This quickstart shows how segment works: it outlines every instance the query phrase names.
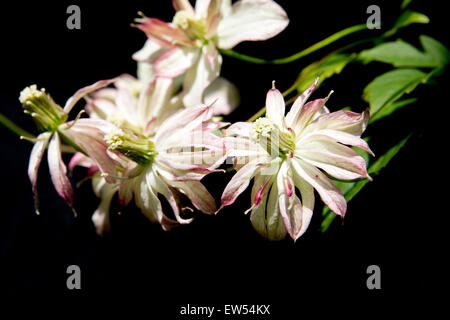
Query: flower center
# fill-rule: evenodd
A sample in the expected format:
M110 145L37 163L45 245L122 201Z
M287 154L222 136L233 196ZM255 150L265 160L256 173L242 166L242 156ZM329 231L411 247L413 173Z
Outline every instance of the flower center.
M155 149L154 143L144 136L133 134L127 133L121 129L116 129L111 132L105 136L105 140L108 145L108 149L120 152L121 153L128 158L132 160L140 165L145 166L151 164L156 154Z
M57 127L66 121L68 116L60 106L54 102L52 98L46 93L45 89L37 90L37 85L33 85L25 88L20 94L19 99L23 106L24 112L32 116L39 130L48 131L53 131L57 129Z
M193 14L185 10L181 10L176 13L174 17L173 22L177 27L183 30L188 37L192 40L205 40L206 28L206 19L196 19Z
M295 149L295 144L294 139L291 134L281 131L276 124L266 117L262 117L257 119L253 124L251 132L251 139L256 142L260 144L270 155L275 156L285 157L289 154L292 154Z

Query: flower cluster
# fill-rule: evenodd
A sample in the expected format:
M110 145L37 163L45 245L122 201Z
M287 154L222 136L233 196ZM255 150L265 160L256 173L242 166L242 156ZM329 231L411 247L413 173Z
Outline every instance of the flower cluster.
M87 174L92 180L94 191L101 201L92 218L98 233L102 234L110 229L109 213L112 200L116 194L121 205L126 206L133 200L150 221L161 224L164 231L191 222L194 208L206 214L214 214L219 211L215 200L201 181L208 174L219 171L226 159L232 160L236 173L223 191L221 207L231 205L253 180L251 212L250 219L255 229L263 236L272 240L283 239L287 233L295 240L307 230L313 212L315 188L325 204L338 215L345 216L346 202L342 194L327 175L343 180L369 178L364 159L348 146L355 146L371 152L365 141L359 138L367 125L368 111L361 114L348 111L331 112L325 107L328 97L306 103L317 82L299 96L285 117L285 101L275 86L267 93L266 116L251 122L225 123L215 116L229 114L239 102L236 86L219 76L222 65L220 50L230 49L242 41L266 40L280 33L288 24L288 18L283 9L272 0L241 0L232 5L230 0L197 0L194 7L186 0L172 0L176 12L171 24L141 15L136 26L149 37L144 47L132 57L138 61L138 77L123 75L110 80L104 80L79 90L62 108L45 91L33 86L24 89L19 97L25 112L31 115L41 133L36 139L30 158L28 173L32 184L38 210L36 184L38 169L44 153L48 147L48 160L52 181L59 195L73 206L73 191L61 153L61 139L74 153L68 169L80 166L88 168ZM70 111L82 97L87 102L84 111L89 117L83 117L81 112L73 121L68 121ZM169 204L170 210L163 209L162 198Z

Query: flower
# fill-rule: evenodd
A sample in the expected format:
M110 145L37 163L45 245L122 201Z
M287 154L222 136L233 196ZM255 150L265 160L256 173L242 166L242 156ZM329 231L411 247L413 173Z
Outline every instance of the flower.
M167 23L155 18L142 17L136 21L140 23L137 27L145 32L150 39L141 51L133 55L136 60L153 64L147 71L163 77L174 78L184 75L183 86L183 103L188 107L202 103L204 90L218 77L223 59L217 49L230 49L243 41L251 41L266 40L280 33L287 25L289 21L284 10L272 0L240 0L232 6L230 0L197 0L194 9L187 0L174 0L173 4L176 11L172 23ZM229 83L222 81L220 85L222 91L234 90ZM232 110L224 110L228 113Z
M213 112L213 106L199 106L176 111L172 95L173 89L170 79L157 78L143 87L137 86L137 80L129 76L121 76L115 84L116 88L105 88L93 93L88 99L87 111L92 118L106 119L114 123L117 127L103 137L110 151L115 153L118 161L124 169L113 184L106 183L101 176L94 176L93 183L95 193L101 197L101 203L92 218L99 234L109 229L109 208L113 196L117 191L119 200L122 205L128 205L134 196L136 204L151 221L160 223L165 231L176 225L190 223L192 219L186 218L185 211L191 209L183 205L181 199L186 196L199 211L212 214L217 211L215 201L200 181L206 175L216 170L225 159L225 146L221 137L215 135L211 132L224 125L219 122L210 122ZM91 168L91 175L95 170L93 163L78 153L70 162L70 168L80 164ZM174 218L164 212L158 195L163 196L171 207Z
M37 192L37 184L38 170L45 151L48 146L48 161L51 178L57 192L71 207L73 203L73 189L66 174L67 170L61 156L61 137L67 141L72 141L94 160L99 169L104 173L115 174L116 170L114 162L108 157L102 136L113 127L109 122L90 119L78 119L70 122L66 122L70 111L80 99L90 92L112 83L116 79L100 81L90 86L80 89L68 100L63 108L54 102L50 95L46 93L45 89L38 90L36 85L29 86L22 91L19 98L24 108L24 112L32 116L38 128L42 133L35 139L30 139L35 142L30 156L28 172L34 194L36 211L39 215Z
M346 210L346 201L340 190L327 176L324 172L335 178L343 180L351 180L359 178L370 178L366 170L365 160L356 152L345 145L355 146L372 153L365 141L360 138L367 125L369 114L367 110L361 114L343 110L330 113L325 106L328 97L305 103L313 91L318 80L298 98L285 116L285 102L280 92L274 88L268 91L266 102L266 116L258 119L253 123L239 122L234 124L227 129L224 138L229 156L234 158L236 173L226 187L221 198L223 207L232 204L241 193L248 187L250 180L254 180L252 191L251 222L256 230L263 236L272 240L278 240L284 238L287 232L295 241L306 231L311 219L314 205L314 188L326 205L335 213L344 217Z

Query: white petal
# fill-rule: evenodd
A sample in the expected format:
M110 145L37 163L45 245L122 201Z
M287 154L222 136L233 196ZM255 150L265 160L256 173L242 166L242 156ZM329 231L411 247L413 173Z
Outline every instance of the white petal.
M35 199L37 200L37 184L38 170L44 153L47 147L51 133L47 132L41 134L37 137L38 141L34 145L32 151L30 155L28 170L28 175L32 185L32 189L34 194Z
M105 87L109 85L117 80L117 78L113 78L113 79L99 81L89 86L79 89L73 96L68 99L64 107L64 111L68 114L78 101L88 94L101 88Z
M171 78L175 78L184 73L191 68L197 59L199 54L199 50L194 48L186 47L176 47L172 49L159 56L154 63L154 69L157 77L159 76Z
M73 190L69 180L67 177L67 170L65 165L63 161L62 162L60 143L58 132L55 132L49 144L48 153L48 161L51 179L55 188L60 196L72 206L73 200Z
M183 103L187 108L199 105L203 103L203 97L205 89L217 78L220 72L221 64L221 56L217 54L214 54L215 49L214 45L211 43L207 46L202 47L202 51L193 67L188 70L185 75L183 87ZM214 57L212 63L207 57Z
M223 18L219 23L217 32L218 36L218 47L224 49L229 49L243 41L255 41L268 39L276 35L286 28L289 21L285 11L277 4L271 0L242 0L235 3L232 8L232 12Z
M293 174L297 174L315 188L321 197L324 203L334 212L339 215L343 217L346 211L346 202L344 197L340 189L324 174L318 169L302 160L298 159L293 159L291 162L293 170Z
M273 121L280 129L284 127L283 118L284 120L285 106L285 102L282 95L279 90L275 89L270 89L267 94L266 99L266 117Z
M228 115L236 108L239 103L240 99L238 90L234 84L222 77L217 77L206 89L204 95L204 103L208 105L214 102L213 106L214 110L214 115Z

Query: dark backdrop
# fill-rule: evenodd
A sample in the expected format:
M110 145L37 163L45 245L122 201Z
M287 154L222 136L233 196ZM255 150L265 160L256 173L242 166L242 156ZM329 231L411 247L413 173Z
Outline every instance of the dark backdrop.
M325 235L319 232L321 205L317 197L315 215L308 232L294 244L289 238L277 243L268 242L257 235L243 211L249 207L249 194L243 194L235 204L214 217L201 215L190 225L168 232L162 231L159 225L152 225L135 209L124 210L122 215L112 214L112 231L102 238L97 236L90 219L99 201L92 193L90 183L83 184L76 192L75 204L79 217L74 219L71 211L57 195L49 178L46 159L41 167L39 181L41 216L34 215L32 195L26 171L31 145L0 126L1 143L0 172L2 206L0 212L0 287L2 292L15 296L41 296L108 298L142 297L149 314L163 310L168 318L174 318L182 304L220 305L225 303L270 304L275 318L292 311L299 312L310 306L309 301L317 301L324 307L336 302L341 306L353 306L356 298L376 308L405 294L417 297L432 291L428 285L440 285L443 272L441 244L445 227L443 219L448 210L438 190L447 191L437 183L444 180L445 164L443 134L448 105L446 98L449 77L443 76L436 85L420 87L417 91L419 102L374 125L366 133L373 136L372 147L377 156L413 131L413 137L391 164L350 203L344 223L336 221ZM32 121L22 113L18 97L21 88L35 83L49 91L60 105L79 88L96 81L136 71L131 55L145 42L145 34L130 26L138 10L167 21L173 17L170 1L127 1L122 3L77 1L41 1L29 3L17 2L2 6L0 22L1 45L0 111L28 130L35 130ZM381 8L382 20L390 25L399 13L399 1L280 1L292 21L284 33L266 42L241 44L235 49L258 57L275 58L290 55L345 27L366 22L366 6L377 3ZM233 121L245 120L263 105L266 92L274 78L282 91L295 80L301 68L321 57L326 49L293 64L284 66L257 66L225 57L221 73L239 87L242 98L241 107L229 118ZM388 68L380 64L364 66L355 64L328 82L315 93L315 97L325 96L332 87L335 91L329 105L333 111L351 104L357 112L367 107L360 98L362 90L369 80ZM446 14L436 3L415 1L411 8L429 15L431 24L406 28L399 36L417 45L419 32L432 36L449 45L445 24ZM82 272L82 291L66 290L66 267L72 264L80 265ZM366 268L373 263L381 268L382 291L369 291L366 287ZM66 8L75 3L81 7L81 30L68 30ZM204 181L218 198L231 175L213 174ZM79 181L85 172L76 170L73 179Z

